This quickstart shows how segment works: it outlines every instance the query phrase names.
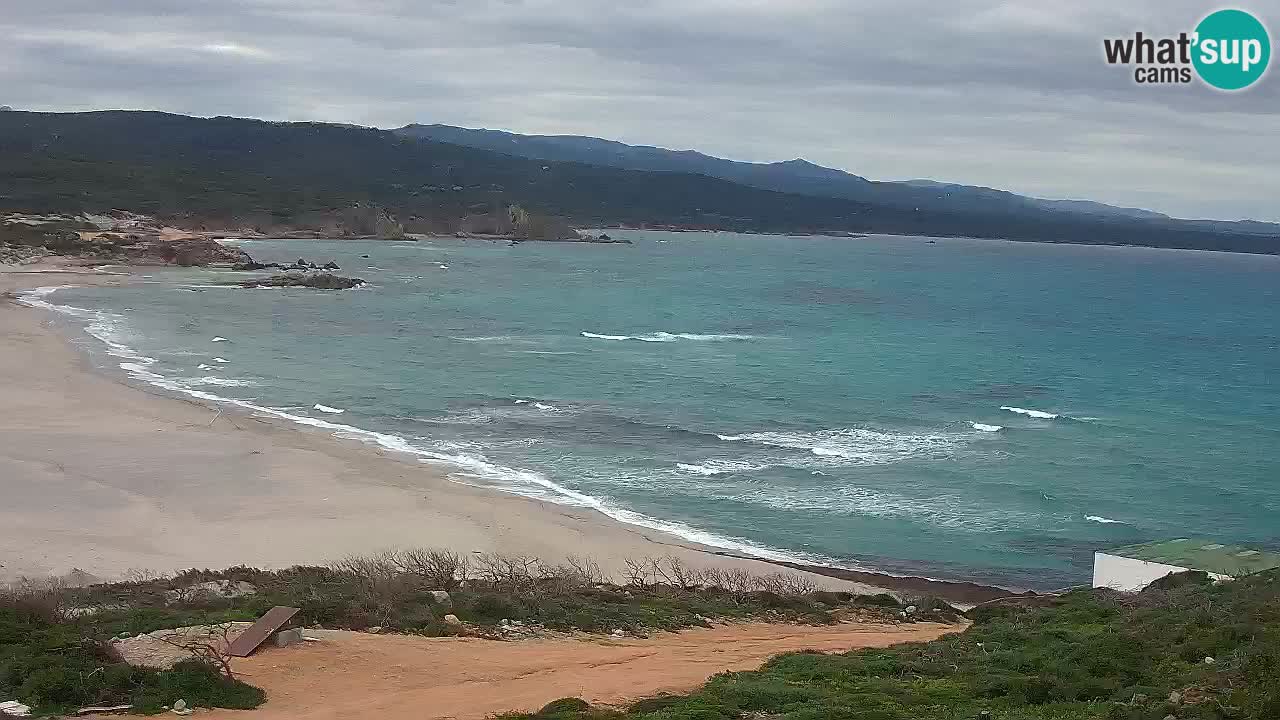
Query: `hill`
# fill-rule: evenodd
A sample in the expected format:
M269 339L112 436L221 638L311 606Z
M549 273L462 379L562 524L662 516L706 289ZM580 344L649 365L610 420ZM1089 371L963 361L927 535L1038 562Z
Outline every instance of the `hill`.
M1103 218L1121 218L1170 221L1170 216L1148 210L1114 206L1088 200L1059 200L1030 197L992 188L921 179L898 182L879 182L800 159L771 163L753 163L728 160L689 150L678 151L649 146L636 146L585 136L522 135L503 131L463 128L439 124L427 125L411 124L397 130L398 134L502 152L510 155L548 160L563 160L630 169L696 173L774 191L842 198L895 207L935 211L987 212L1037 216L1047 211ZM1195 221L1204 227L1240 232L1280 235L1280 224L1251 222Z
M269 229L322 226L355 207L390 213L408 232L450 232L463 228L468 218L497 216L517 204L541 216L559 217L581 226L620 225L783 233L866 232L1208 249L1260 253L1280 253L1277 236L1186 223L1039 211L1023 213L969 208L921 208L764 189L697 173L630 169L568 161L534 159L374 129L313 123L281 123L223 117L206 119L152 112L35 113L14 111L0 115L0 209L46 212L100 211L119 208L180 219L209 228L251 226ZM781 170L792 175L826 176L825 170L790 162Z

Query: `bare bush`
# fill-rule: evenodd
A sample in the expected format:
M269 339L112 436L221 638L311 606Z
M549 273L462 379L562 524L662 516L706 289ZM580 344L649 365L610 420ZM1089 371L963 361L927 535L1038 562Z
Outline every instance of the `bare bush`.
M520 592L533 588L538 577L538 569L540 562L536 557L520 555L509 555L498 553L485 553L475 557L475 568L477 577L490 585L493 589L514 592Z
M402 550L395 554L395 560L402 571L420 577L433 589L455 590L468 578L470 569L467 557L451 551L420 549Z
M817 591L819 586L810 579L791 573L777 572L755 578L756 589L771 592L780 595L805 595Z
M658 558L649 558L653 574L663 584L680 591L689 591L695 589L701 584L703 574L672 555L668 555Z
M652 573L652 564L646 559L624 558L625 569L624 575L629 585L638 588L642 588L649 587L657 582Z
M393 577L402 571L395 550L387 550L376 553L365 555L351 555L331 564L331 568L338 572L348 574L367 581L374 581Z
M150 569L140 568L129 568L123 575L122 581L126 583L143 584L169 579L170 575Z
M178 631L173 633L154 635L163 642L179 649L190 655L191 659L198 661L214 669L230 680L235 679L228 650L234 638L232 634L234 629L233 624L227 623L200 629L193 629L188 632Z
M68 615L67 587L60 578L47 578L35 579L24 577L0 590L0 607L12 608L23 614L39 618L50 623L62 622Z
M593 586L605 582L604 574L598 563L593 558L570 555L563 563L555 564L539 563L537 569L539 588L562 593Z

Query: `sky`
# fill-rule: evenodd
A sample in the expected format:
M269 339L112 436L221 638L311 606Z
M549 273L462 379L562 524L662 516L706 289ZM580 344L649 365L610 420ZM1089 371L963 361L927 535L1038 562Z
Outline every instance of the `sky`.
M931 179L1000 188L1043 197L1089 199L1192 217L1280 221L1280 69L1275 68L1245 92L1225 93L1199 85L1140 86L1129 69L1104 63L1102 38L1189 32L1216 4L1186 0L1094 0L1001 2L994 0L631 0L611 3L584 0L3 0L0 22L0 102L24 110L152 109L196 115L341 122L389 128L411 123L438 123L542 134L580 134L761 162L803 158L876 180ZM1253 0L1237 6L1259 16L1280 39L1280 0Z

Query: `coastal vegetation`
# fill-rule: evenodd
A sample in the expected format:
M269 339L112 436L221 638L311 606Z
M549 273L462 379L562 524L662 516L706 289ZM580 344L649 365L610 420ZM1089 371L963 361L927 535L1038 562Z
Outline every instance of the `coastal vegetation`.
M735 718L772 718L793 720L949 720L964 718L998 718L1004 720L1065 720L1103 718L1119 720L1222 719L1280 719L1280 572L1273 571L1217 585L1200 572L1171 576L1134 596L1099 590L1079 590L1052 600L998 602L968 612L975 623L965 631L931 642L838 654L798 653L778 656L756 671L723 673L691 694L644 699L625 708L596 708L561 700L534 714L510 714L505 720L567 720L571 718L634 720L729 720Z
M553 631L577 631L636 636L734 620L815 623L861 620L877 622L954 621L961 619L951 606L934 600L863 596L817 590L800 575L695 570L670 557L630 561L622 584L608 583L592 561L578 558L552 565L524 557L410 550L349 558L329 566L267 571L241 567L220 571L192 570L167 578L151 577L74 589L31 584L11 592L0 603L0 697L15 697L47 713L92 703L132 703L135 710L151 711L181 695L190 706L251 707L261 702L262 693L221 673L217 665L188 660L164 671L130 668L112 654L112 638L166 628L253 619L275 604L297 606L304 625L434 635L466 635L513 640ZM748 718L895 720L975 718L1034 720L1274 719L1280 716L1280 572L1272 571L1216 585L1201 572L1170 576L1135 594L1083 589L1060 596L1012 597L978 606L966 613L972 626L932 642L828 655L806 652L778 656L756 671L722 673L691 693L647 698L623 707L598 707L576 698L561 699L534 713L509 714L507 720L591 718L627 720L732 720Z
M103 212L117 207L152 214L191 230L253 229L270 234L397 237L410 233L477 233L518 225L517 238L554 240L576 238L570 227L631 226L783 233L860 232L1002 238L1015 240L1209 249L1259 253L1280 253L1274 227L1263 224L1208 225L1159 217L1093 216L1019 204L1015 209L979 204L911 205L770 190L692 172L658 172L575 162L518 157L473 147L413 138L378 129L311 123L281 123L223 117L205 119L151 112L112 111L68 114L16 112L0 114L0 207L37 212Z
M276 604L300 608L295 622L308 627L441 636L464 635L496 639L517 639L555 632L584 632L636 637L729 621L757 620L787 623L827 624L853 619L887 622L955 621L959 614L944 602L914 599L910 614L899 600L889 595L862 596L818 590L801 576L789 572L760 576L741 571L697 570L670 556L629 561L625 584L608 583L597 564L581 557L551 564L530 557L423 550L406 550L349 558L327 566L268 571L239 567L219 571L190 570L169 578L140 575L131 581L70 588L47 582L25 583L0 594L0 699L16 699L46 713L68 712L89 705L133 705L136 712L153 712L181 697L189 706L247 708L262 703L263 693L224 673L215 654L192 652L190 659L163 671L129 666L115 644L122 639L174 628L213 627L256 619Z

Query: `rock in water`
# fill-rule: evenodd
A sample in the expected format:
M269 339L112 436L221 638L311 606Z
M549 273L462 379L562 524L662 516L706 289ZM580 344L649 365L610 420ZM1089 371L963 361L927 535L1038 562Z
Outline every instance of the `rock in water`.
M273 287L301 287L330 290L350 289L365 284L361 279L337 276L330 273L315 273L309 274L290 273L243 281L239 285L246 288Z

